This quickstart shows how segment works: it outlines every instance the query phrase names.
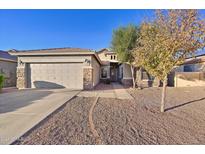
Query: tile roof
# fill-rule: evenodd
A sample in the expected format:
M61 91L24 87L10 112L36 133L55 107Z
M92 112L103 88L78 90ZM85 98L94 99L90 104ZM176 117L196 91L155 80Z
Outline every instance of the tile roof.
M65 47L67 48L53 48L43 49L27 50L14 50L16 49L9 50L9 54L17 56L34 56L51 55L55 55L53 56L62 55L90 55L95 56L95 57L101 65L101 60L99 58L97 54L94 50L89 49L75 48Z
M11 56L8 52L0 50L0 58L4 59L17 61L17 57L15 56Z
M16 50L14 49L9 51L16 52L31 52L33 53L37 52L46 53L50 52L48 53L53 52L93 52L93 50L89 49L76 48L66 47L64 48L52 48L42 49L28 50Z
M100 53L105 51L107 53L113 53L115 52L108 48L104 48L100 50L96 53Z

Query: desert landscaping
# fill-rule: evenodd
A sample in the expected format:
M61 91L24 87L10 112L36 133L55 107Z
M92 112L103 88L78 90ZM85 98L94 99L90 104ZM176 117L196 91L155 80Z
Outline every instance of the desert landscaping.
M161 113L159 109L160 108L161 88L146 88L141 90L129 88L126 89L134 99L130 100L111 98L99 98L96 103L93 109L92 115L94 127L98 135L98 139L91 129L89 119L89 111L96 99L95 97L76 97L71 100L63 107L43 121L34 129L26 134L18 141L14 144L129 144L205 144L205 97L205 87L193 87L191 88L167 88L167 102L165 108L165 112Z

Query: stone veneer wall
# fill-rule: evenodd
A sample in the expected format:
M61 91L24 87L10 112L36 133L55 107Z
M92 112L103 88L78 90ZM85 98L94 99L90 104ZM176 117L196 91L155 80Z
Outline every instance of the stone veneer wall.
M89 89L93 89L93 68L91 67L86 67L88 68L83 68L83 88L89 90Z
M27 87L26 74L26 68L24 67L17 67L17 88L22 89L26 88Z

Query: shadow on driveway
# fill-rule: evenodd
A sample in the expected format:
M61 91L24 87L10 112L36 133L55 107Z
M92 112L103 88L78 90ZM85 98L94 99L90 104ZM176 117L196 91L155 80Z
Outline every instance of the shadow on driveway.
M43 90L31 89L29 90L20 90L16 92L0 94L0 114L14 111L18 109L29 105L35 103L35 101L39 100L49 95L54 92L47 90Z

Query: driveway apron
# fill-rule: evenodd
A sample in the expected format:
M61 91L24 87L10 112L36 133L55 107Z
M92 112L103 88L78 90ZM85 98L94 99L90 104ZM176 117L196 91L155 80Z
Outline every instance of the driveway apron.
M33 90L29 89L31 90L20 90L16 92L15 92L0 94L0 144L10 144L20 137L25 133L32 128L49 115L76 95L79 93L79 90L57 89L37 89Z

